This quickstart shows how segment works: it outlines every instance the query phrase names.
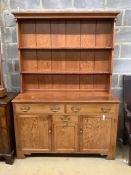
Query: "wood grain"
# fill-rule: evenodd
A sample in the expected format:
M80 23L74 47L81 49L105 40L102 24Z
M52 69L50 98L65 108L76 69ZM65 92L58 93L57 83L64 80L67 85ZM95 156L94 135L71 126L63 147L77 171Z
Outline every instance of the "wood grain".
M79 78L80 76L79 80L80 78L80 89L92 89L93 87L93 83L94 83L93 79L93 75L80 75Z
M60 116L53 116L53 138L54 152L77 152L78 150L78 117L76 116L66 116L62 115ZM68 122L63 122L66 121Z
M51 38L52 48L57 48L62 47L60 48L65 47L65 20L58 20L60 21L56 20L52 20L51 23Z
M87 20L89 21L85 20L82 20L81 23L81 48L90 48L95 47L95 39L96 25L96 21L95 19L93 20Z
M51 36L50 25L50 20L37 20L36 23L36 34L37 48L51 48L51 38L50 34Z
M22 71L32 71L30 72L36 71L37 73L38 68L37 61L36 50L23 50L21 53L21 59L22 67Z
M94 69L94 63L95 59L94 61L95 53L95 51L94 50L84 51L86 50L81 50L80 61L79 65L80 64L79 68L80 66L80 72L86 72L93 73Z
M52 82L53 84L53 80L51 75L38 75L39 88L38 86L38 88L43 90L44 89L52 89L53 85Z
M25 21L27 20L22 20L20 23L20 30L19 28L20 32L19 34L20 40L19 44L20 46L20 47L35 48L36 46L36 42L35 29L36 31L35 26L35 20L31 20Z
M53 75L52 78L53 79L52 84L52 88L55 89L64 89L66 85L65 84L66 80L65 75Z
M70 20L68 21L66 21L66 47L73 48L80 48L80 21L76 21Z
M0 128L2 128L6 129L6 123L7 125L5 114L5 109L2 107L0 107Z
M65 72L65 62L66 64L67 60L65 60L65 50L53 50L52 53L52 67L51 65L52 69L52 72Z
M42 149L42 151L51 151L51 136L48 132L51 126L51 122L49 117L47 116L40 117L33 115L20 115L18 119L17 117L17 125L18 125L20 129L19 130L19 135L21 140L20 140L22 148L22 150L26 149L30 150L31 149Z
M37 60L38 64L37 62L38 66L38 72L51 72L51 66L52 68L51 61L51 51L49 50L37 50Z
M83 132L80 137L80 148L81 152L86 152L87 149L109 149L110 142L111 138L111 119L109 119L103 120L99 117L94 118L86 116L82 116L81 119L81 127L83 130Z
M107 75L94 75L94 89L105 89L105 90L109 88L109 76Z
M33 75L25 75L27 76L23 76L23 89L25 90L34 89L38 89L38 76L37 75L31 76Z
M103 51L96 51L95 54L94 68L94 72L104 72L102 73L107 72L111 72L111 56L112 52L110 51L105 51L101 50Z
M79 49L78 51L70 50L71 51L66 51L65 67L65 71L68 72L72 71L73 72L79 72L79 65L80 53Z
M97 20L96 31L96 47L103 47L101 48L112 47L113 45L112 41L113 39L113 21L111 20Z

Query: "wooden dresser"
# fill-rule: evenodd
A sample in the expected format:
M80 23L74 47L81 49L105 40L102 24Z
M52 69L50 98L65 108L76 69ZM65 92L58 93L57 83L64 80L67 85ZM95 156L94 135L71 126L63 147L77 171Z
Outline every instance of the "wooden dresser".
M20 70L21 92L13 101L15 128L16 142L17 158L22 158L33 153L82 153L107 155L107 159L115 159L115 153L117 126L118 112L119 102L116 97L112 96L111 92L112 70L112 61L114 49L114 26L116 17L119 12L32 12L13 12L16 18L17 26L17 34Z
M11 101L16 95L16 93L8 93L6 97L0 98L0 157L4 158L6 163L11 164L13 163L15 151L15 141L14 130L13 114L13 110L12 106Z

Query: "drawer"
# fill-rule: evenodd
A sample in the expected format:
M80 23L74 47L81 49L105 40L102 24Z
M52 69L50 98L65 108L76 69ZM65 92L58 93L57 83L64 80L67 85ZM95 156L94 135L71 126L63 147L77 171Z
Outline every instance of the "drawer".
M16 113L39 113L37 114L46 113L64 113L64 104L17 104L16 103L15 108Z
M6 128L6 119L5 112L5 108L0 107L0 127L2 128Z
M114 113L115 111L115 105L111 104L67 104L67 113L87 113L91 114L96 113Z
M74 115L53 115L53 122L72 122L70 123L74 122L78 122L78 116Z

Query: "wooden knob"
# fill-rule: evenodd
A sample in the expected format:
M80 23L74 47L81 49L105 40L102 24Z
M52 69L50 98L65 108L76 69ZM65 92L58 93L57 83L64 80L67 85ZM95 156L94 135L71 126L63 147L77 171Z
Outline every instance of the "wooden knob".
M80 129L80 134L84 133L83 132L83 129Z
M48 133L51 134L52 132L51 128L50 130L49 128Z

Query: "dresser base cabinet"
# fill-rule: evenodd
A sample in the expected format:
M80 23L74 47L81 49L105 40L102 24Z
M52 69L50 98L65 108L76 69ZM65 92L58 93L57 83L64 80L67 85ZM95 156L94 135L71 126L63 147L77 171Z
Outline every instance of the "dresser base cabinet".
M14 160L15 148L15 142L14 129L13 114L13 110L11 102L16 95L15 93L8 93L6 97L2 98L0 98L0 158L3 158L7 164L12 164Z
M100 101L92 102L93 101L83 102L51 102L47 103L43 102L20 102L21 100L18 102L17 97L13 102L14 112L15 130L16 138L17 158L23 158L27 155L30 155L32 153L62 153L95 154L106 155L108 159L114 159L115 157L116 136L117 130L117 125L118 107L119 105L117 100L111 102L111 101L105 103Z

